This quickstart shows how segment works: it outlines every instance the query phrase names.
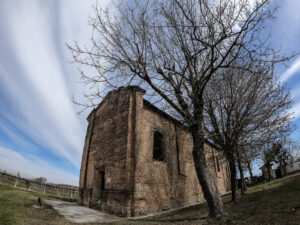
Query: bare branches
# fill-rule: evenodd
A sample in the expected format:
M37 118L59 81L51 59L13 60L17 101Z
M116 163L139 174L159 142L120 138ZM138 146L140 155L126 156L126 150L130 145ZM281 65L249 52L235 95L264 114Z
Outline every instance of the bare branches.
M260 33L266 20L272 19L276 8L266 8L270 0L258 1L253 7L247 0L239 1L225 0L218 3L213 1L188 1L178 0L169 2L157 0L144 2L136 0L133 4L125 2L115 6L116 13L101 9L97 4L94 8L95 16L89 20L93 31L90 48L78 46L76 42L73 47L68 45L73 54L74 61L85 67L93 67L98 75L88 76L81 70L83 82L91 87L96 87L100 84L104 84L109 89L114 89L121 85L133 85L137 84L153 91L162 97L165 103L171 106L170 111L175 110L180 116L180 120L188 125L193 124L193 116L191 112L194 108L194 101L200 97L211 77L216 74L218 70L235 67L246 57L254 64L263 59L274 64L288 59L293 56L280 57L277 51L265 45L266 41L260 39ZM249 70L249 66L242 65L239 70ZM92 93L91 98L96 97Z
M240 171L242 171L241 162L244 161L250 171L251 169L251 162L255 153L264 152L264 147L268 143L272 144L280 139L282 143L291 130L290 124L292 115L286 112L292 105L289 92L286 86L281 86L274 73L273 66L273 62L266 62L263 57L261 62L255 63L245 58L243 62L234 63L230 69L219 70L218 75L212 78L209 83L204 96L205 106L205 125L206 137L212 142L224 151L231 166L233 174L236 174L235 169L236 162L238 162ZM232 188L235 182L233 176L232 181ZM232 197L234 201L235 199L234 189ZM242 159L248 157L247 161ZM248 68L246 70L239 68Z
M92 89L104 89L104 93L119 86L130 85L137 85L147 90L148 95L158 97L162 100L160 104L166 106L169 112L188 127L193 135L194 147L193 155L199 180L203 185L208 202L212 207L210 213L214 216L223 213L223 206L208 172L203 151L204 137L203 110L210 116L210 126L206 126L209 137L221 147L225 146L229 149L235 144L254 136L258 136L268 127L281 127L288 119L290 115L282 116L286 107L289 103L289 96L282 94L286 89L277 85L273 79L274 64L285 61L296 55L281 56L279 50L274 49L267 45L267 39L262 39L261 33L264 29L265 22L272 19L276 9L269 6L270 0L259 0L253 5L247 0L223 0L219 1L209 0L177 0L171 1L157 0L149 1L136 0L132 1L123 1L111 11L102 9L96 5L94 17L90 18L90 25L93 30L90 46L81 47L76 44L68 47L72 51L74 60L83 67L92 67L97 75L88 75L82 70L82 81ZM95 90L88 98L103 97L99 92ZM271 108L267 106L274 103L281 103ZM216 89L205 90L210 85ZM211 97L203 99L206 94ZM264 90L268 95L262 94ZM245 134L242 139L241 133Z

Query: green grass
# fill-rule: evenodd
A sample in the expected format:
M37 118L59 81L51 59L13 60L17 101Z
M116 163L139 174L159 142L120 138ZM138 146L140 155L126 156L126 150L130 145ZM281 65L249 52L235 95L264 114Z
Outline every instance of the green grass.
M42 199L57 199L57 197L49 194L44 194L26 190L26 189L15 188L7 185L0 184L0 224L3 225L26 224L30 225L53 224L71 224L61 216L56 213L49 205L43 204L42 208L38 209L33 207L33 205L37 204L37 199L39 195ZM75 201L75 199L67 198L63 198L59 200Z
M267 183L249 188L244 196L236 203L231 202L231 194L223 196L223 200L228 216L217 221L208 219L206 217L209 212L205 203L177 210L171 212L134 222L136 224L144 223L159 224L167 223L176 224L242 224L257 225L263 224L267 225L272 224L285 225L289 224L300 225L300 174L292 177L277 180ZM122 224L127 224L127 222L123 222Z
M246 193L239 202L233 204L230 200L230 195L223 196L226 210L230 216L225 217L220 220L215 220L207 219L207 207L205 203L165 213L152 217L136 220L129 220L116 223L105 223L108 224L122 224L126 225L131 224L196 224L249 224L258 225L263 224L267 225L272 224L281 225L300 225L300 174L292 177L273 181L272 182L249 188ZM48 199L74 201L74 199L66 198L61 198L47 194L45 195L35 192L0 184L0 225L22 224L27 225L42 225L46 224L53 225L75 225L68 221L62 216L58 215L51 207L44 204L41 209L37 209L32 206L36 203L37 196L41 196L42 199Z

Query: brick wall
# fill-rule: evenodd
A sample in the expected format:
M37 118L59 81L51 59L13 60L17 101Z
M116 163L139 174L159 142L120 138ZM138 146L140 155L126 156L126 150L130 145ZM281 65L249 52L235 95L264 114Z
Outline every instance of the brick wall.
M88 118L89 124L84 149L80 177L80 196L77 203L96 208L98 208L107 212L127 216L131 210L130 196L132 195L132 180L130 174L133 172L131 160L132 156L128 150L131 140L131 124L132 120L131 116L133 92L126 90L112 91L92 113ZM101 196L94 196L95 190L100 187L95 186L95 174L102 171L104 175L104 188L101 192Z
M199 202L204 200L202 190L198 180L194 166L192 151L193 147L191 135L184 129L168 119L148 108L146 107L139 109L140 116L137 121L138 131L136 135L137 143L137 159L135 181L135 215L141 214L145 214L157 211L175 208ZM211 172L215 179L217 185L220 192L224 193L228 191L228 176L225 172L227 166L226 161L223 156L210 146L205 145L206 157ZM164 143L166 155L166 162L158 161L153 160L153 134L156 129L164 135ZM219 163L219 171L217 167L217 156Z
M109 93L98 107L88 117L89 124L87 132L83 154L80 176L80 185L78 203L115 214L126 216L133 216L182 206L195 203L203 200L203 194L197 178L194 166L192 152L193 145L191 135L176 121L151 105L146 105L143 99L144 91L137 87L119 88ZM215 179L221 193L227 192L229 186L226 161L217 151L206 145L206 156L211 172ZM155 129L163 134L166 157L166 162L153 160L153 135ZM104 176L104 185L98 180ZM218 155L219 169L215 166Z

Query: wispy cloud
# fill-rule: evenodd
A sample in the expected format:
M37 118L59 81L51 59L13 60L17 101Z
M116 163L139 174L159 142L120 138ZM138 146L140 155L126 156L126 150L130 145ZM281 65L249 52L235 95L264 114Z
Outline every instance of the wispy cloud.
M295 119L295 120L299 118L300 116L300 102L297 103L290 109L290 113L291 112L295 113L293 115Z
M51 29L51 24L46 16L48 14L43 7L32 0L16 8L9 6L10 29L8 31L10 42L18 64L20 67L20 74L11 75L10 71L6 73L2 71L1 75L12 100L16 105L23 116L24 120L20 123L17 118L10 118L10 120L16 124L24 131L29 134L40 143L52 150L54 154L64 157L70 161L74 166L78 167L83 144L84 131L74 110L70 101L70 96L66 87L66 83L58 54L52 36Z
M294 100L299 99L300 95L300 88L298 87L297 87L291 90L291 96Z
M282 54L290 54L291 52L295 52L300 51L300 47L295 43L299 43L300 27L300 13L299 15L300 1L298 0L273 0L273 3L280 6L276 14L276 19L272 23L272 38L271 36L272 45L281 49ZM299 118L300 110L300 104L299 99L300 93L299 89L300 81L300 57L297 57L293 62L289 68L281 74L280 79L281 82L287 82L288 87L292 88L291 92L291 96L295 103L295 104L290 110L290 112L294 112L295 119ZM298 125L299 122L295 120Z
M83 1L79 0L63 0L46 1L31 0L25 1L5 0L1 3L0 14L0 80L0 88L6 96L0 96L0 118L8 122L0 125L0 131L10 138L16 145L24 147L13 151L0 146L3 154L7 151L6 164L0 162L0 166L8 165L11 169L9 157L16 157L27 165L21 168L20 172L29 174L32 169L36 170L43 164L34 162L34 167L29 167L30 161L34 158L22 157L27 154L38 157L44 154L54 156L42 163L48 163L47 168L53 171L55 167L51 164L55 157L65 164L65 169L72 168L79 172L82 151L87 122L85 118L88 112L80 117L76 114L77 108L69 99L74 94L83 100L82 94L84 87L78 85L80 75L75 66L70 64L71 58L65 44L76 40L80 43L88 42L91 32L87 25L94 0ZM26 134L26 138L16 133L10 125L11 124L22 133ZM101 1L102 6L109 1ZM60 170L56 175L60 173L67 176ZM4 101L10 102L8 106Z
M41 160L37 157L33 156L26 157L19 153L7 148L0 147L0 168L5 169L14 173L20 172L21 176L26 178L47 177L48 182L55 183L65 184L78 185L78 175L76 174L69 173L61 169L55 167L43 160Z
M289 79L293 76L298 72L300 71L300 57L298 57L289 69L284 72L280 77L280 81L283 82L287 81Z

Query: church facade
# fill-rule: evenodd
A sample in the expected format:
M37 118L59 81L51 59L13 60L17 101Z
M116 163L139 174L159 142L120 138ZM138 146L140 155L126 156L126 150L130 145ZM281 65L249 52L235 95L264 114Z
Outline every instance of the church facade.
M143 99L144 90L135 86L130 87L123 87L108 93L99 106L92 111L88 117L88 125L81 165L78 200L78 204L84 205L110 213L122 216L135 216L189 205L205 200L194 167L192 152L193 145L191 134L176 120L147 101ZM211 172L214 177L220 193L224 193L230 190L230 182L228 166L224 156L209 145L205 144L206 159Z

